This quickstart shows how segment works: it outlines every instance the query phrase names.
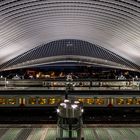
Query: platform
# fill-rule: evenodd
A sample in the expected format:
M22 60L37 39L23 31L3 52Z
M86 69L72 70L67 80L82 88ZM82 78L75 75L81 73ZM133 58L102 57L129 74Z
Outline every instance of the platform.
M33 125L27 124L29 125L24 124L18 125L15 124L11 125L0 125L0 140L56 140L56 125ZM103 125L84 125L84 132L83 130L84 136L84 140L139 140L140 138L140 125L138 124L133 125L132 123L131 125L129 124L124 126L122 125L105 125L101 124Z

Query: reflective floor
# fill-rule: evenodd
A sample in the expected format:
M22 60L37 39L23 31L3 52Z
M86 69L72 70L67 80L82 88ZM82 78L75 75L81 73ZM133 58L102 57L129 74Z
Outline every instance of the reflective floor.
M56 138L56 130L57 130L55 125L26 125L22 124L24 125L1 125L0 128L0 140L55 140ZM140 140L140 126L128 126L124 127L120 126L107 126L107 125L103 127L99 126L86 126L85 124L83 133L85 140Z

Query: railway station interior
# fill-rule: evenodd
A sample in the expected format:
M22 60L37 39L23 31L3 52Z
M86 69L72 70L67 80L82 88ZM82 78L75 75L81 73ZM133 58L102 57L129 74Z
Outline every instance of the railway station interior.
M140 0L1 0L0 3L0 140L140 140Z

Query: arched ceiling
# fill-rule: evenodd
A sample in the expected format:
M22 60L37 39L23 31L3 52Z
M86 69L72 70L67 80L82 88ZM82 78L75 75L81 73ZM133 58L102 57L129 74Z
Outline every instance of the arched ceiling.
M72 39L83 40L102 47L112 52L128 61L132 64L140 65L140 0L1 0L0 3L0 61L1 69L8 62L34 48L43 44L46 44L52 41L66 39ZM136 65L135 70L138 70Z
M0 68L6 70L24 68L35 66L50 64L56 63L73 62L79 64L79 63L89 65L95 65L113 68L123 69L132 70L138 70L139 68L138 66L114 53L104 48L94 44L84 41L80 40L68 39L64 39L62 40L52 41L52 42L36 47L22 54L15 58L10 60L6 63L2 64Z

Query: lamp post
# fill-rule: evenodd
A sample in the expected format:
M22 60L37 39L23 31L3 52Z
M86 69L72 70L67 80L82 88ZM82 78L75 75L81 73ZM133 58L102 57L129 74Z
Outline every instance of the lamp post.
M72 84L73 80L72 75L68 74L66 79L66 83L65 87L66 85L65 95L65 99L68 99L68 93L71 89L72 91L73 86L73 82Z
M57 136L56 140L84 140L84 138L82 132L82 127L83 123L82 119L83 111L83 107L82 103L81 103L78 101L70 100L66 99L58 105L57 114L58 114L57 131Z
M5 89L7 86L7 80L5 76Z

